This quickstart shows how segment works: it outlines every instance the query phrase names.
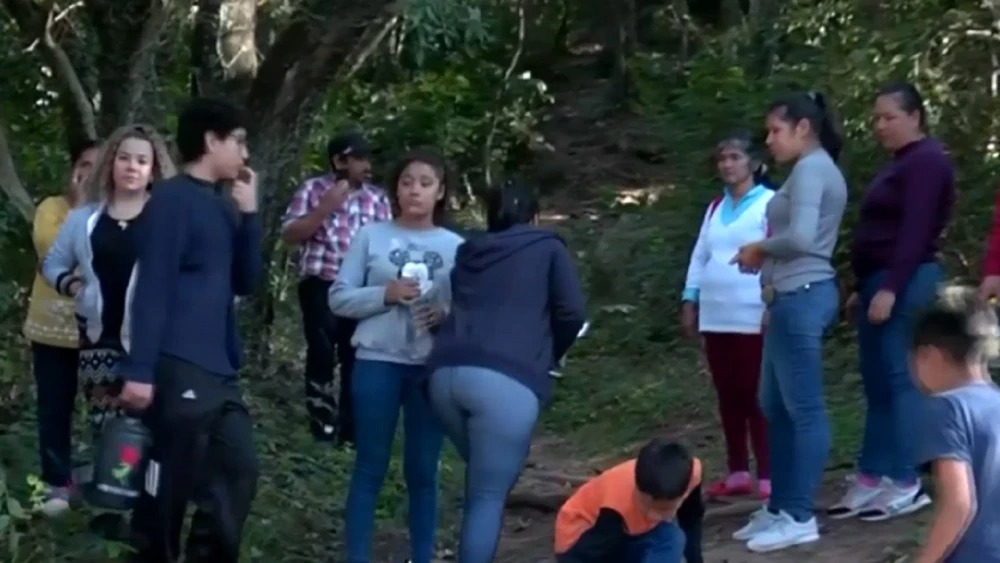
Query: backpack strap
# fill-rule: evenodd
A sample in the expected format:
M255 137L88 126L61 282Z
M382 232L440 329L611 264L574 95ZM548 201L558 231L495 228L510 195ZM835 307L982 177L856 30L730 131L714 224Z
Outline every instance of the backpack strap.
M711 219L714 215L717 209L724 200L724 196L719 195L710 202L708 213L708 218Z

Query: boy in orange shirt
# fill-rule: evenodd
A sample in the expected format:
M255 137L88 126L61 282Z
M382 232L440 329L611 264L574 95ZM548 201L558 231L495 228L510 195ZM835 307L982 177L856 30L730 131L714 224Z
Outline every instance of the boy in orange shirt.
M701 537L704 506L701 491L702 468L700 460L691 456L683 446L655 438L641 449L637 458L617 465L586 483L570 497L559 511L555 528L555 552L558 563L682 563L703 563L701 551Z

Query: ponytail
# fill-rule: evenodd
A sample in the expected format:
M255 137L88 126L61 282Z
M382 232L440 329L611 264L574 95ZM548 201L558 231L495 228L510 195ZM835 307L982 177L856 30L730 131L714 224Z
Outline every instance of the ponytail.
M780 97L771 104L768 114L781 110L781 119L793 125L803 120L808 121L821 146L835 161L839 158L843 147L843 136L839 121L825 96L819 92L799 92Z
M824 148L834 161L838 160L843 147L843 140L840 127L835 118L834 111L829 105L824 95L819 92L813 92L812 97L820 115L817 133L821 146Z
M753 179L756 185L762 186L771 190L777 190L778 187L768 174L768 168L765 163L760 163L759 165L753 173Z

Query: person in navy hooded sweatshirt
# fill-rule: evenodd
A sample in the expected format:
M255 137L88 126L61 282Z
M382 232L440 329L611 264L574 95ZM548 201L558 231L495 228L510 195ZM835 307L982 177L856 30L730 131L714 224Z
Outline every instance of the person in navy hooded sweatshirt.
M539 204L529 188L509 181L486 197L488 231L460 245L452 275L452 311L438 330L427 365L430 375L428 387L433 410L466 464L466 493L458 557L461 563L488 563L493 561L501 529L504 503L524 464L540 408L550 400L554 382L549 373L574 342L585 321L585 299L578 274L566 244L555 232L535 226Z

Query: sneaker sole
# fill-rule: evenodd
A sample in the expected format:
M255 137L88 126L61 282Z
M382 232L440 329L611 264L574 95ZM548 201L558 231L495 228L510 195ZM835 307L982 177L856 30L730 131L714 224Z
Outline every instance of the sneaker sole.
M863 505L863 507L841 513L836 513L827 512L827 517L834 520L842 520L854 518L863 512L867 507Z
M932 501L929 496L925 494L921 494L913 502L897 512L867 516L860 516L859 520L866 522L881 522L900 517L912 514L932 504Z
M795 541L778 544L754 547L750 546L748 541L747 549L752 552L757 553L765 553L777 551L816 542L820 540L820 533L816 532L796 539Z
M747 542L761 533L765 532L770 526L765 526L760 529L750 532L744 533L734 532L731 536L733 540L738 541Z

